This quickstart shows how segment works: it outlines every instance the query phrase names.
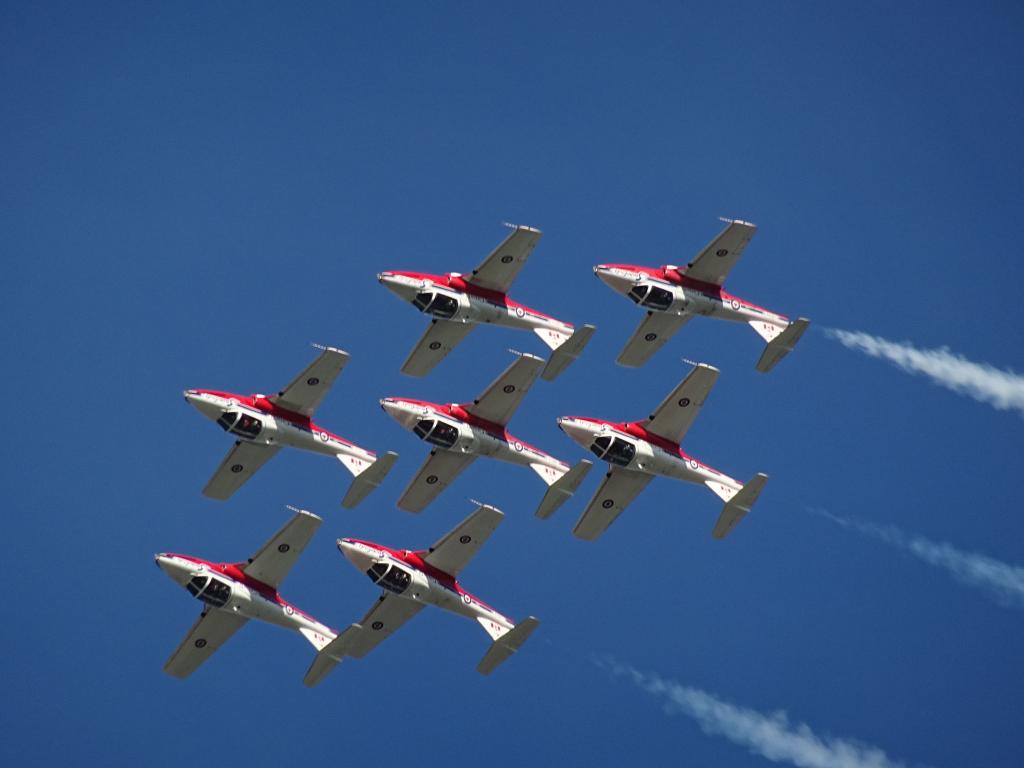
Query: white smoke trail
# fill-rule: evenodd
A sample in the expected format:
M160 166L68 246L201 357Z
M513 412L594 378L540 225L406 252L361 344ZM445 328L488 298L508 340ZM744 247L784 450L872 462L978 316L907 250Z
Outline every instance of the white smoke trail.
M902 550L933 566L943 569L962 583L983 589L987 594L1002 605L1018 607L1024 607L1024 568L1012 565L981 554L961 551L947 543L931 541L923 537L908 535L894 526L881 526L859 520L843 517L821 509L808 509L813 513L828 519L844 528L855 531Z
M851 739L817 735L804 723L791 723L785 711L767 713L733 704L706 691L636 670L609 657L595 657L591 661L614 676L625 678L642 690L662 700L666 714L683 714L695 720L706 734L720 736L774 762L783 762L804 768L900 768L905 765L888 757L883 749Z
M1000 410L1017 410L1024 413L1024 376L986 364L972 362L944 347L936 349L919 349L907 342L894 342L861 332L854 332L837 329L825 329L825 333L848 348L860 351L870 356L887 360L909 373L923 374L939 385Z

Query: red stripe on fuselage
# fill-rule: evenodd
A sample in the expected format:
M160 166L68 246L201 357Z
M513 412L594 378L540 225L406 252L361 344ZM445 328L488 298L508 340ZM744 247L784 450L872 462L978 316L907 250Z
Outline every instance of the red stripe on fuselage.
M694 460L691 456L683 451L678 443L649 431L640 422L615 422L589 417L576 417L570 418L604 425L624 434L644 441L661 448L670 454L678 456L687 461Z
M425 273L396 271L392 271L388 273L419 280L430 282L439 287L446 288L487 300L512 310L521 309L525 312L573 328L572 324L553 317L511 299L507 294L478 286L460 276L449 273L442 275L436 275Z
M481 429L492 436L509 444L518 443L524 447L550 459L557 461L567 467L569 466L534 446L514 436L503 426L491 421L476 416L467 410L468 404L462 405L458 404L446 405L412 399L401 398L402 402L409 403L432 410L441 415L450 417Z
M668 269L668 265L658 268L624 264L605 264L600 266L637 272L654 278L695 290L710 298L720 300L726 303L735 301L744 306L774 315L779 314L731 294L727 292L720 286L688 277L677 269ZM786 320L785 316L778 315Z
M429 550L414 551L393 549L377 543L353 538L348 540L373 548L385 551L396 559L436 580L440 584L453 591L460 596L469 596L474 602L491 611L498 613L495 609L462 588L457 579L453 576L427 563L423 557L429 554ZM511 624L515 622L513 622L505 617Z
M313 622L320 624L318 620L281 598L275 588L248 575L242 569L249 563L216 563L199 558L187 555L168 553L172 556L176 557L205 566L211 571L221 574L257 593L269 601L290 609L295 613Z
M310 418L300 413L283 408L277 405L267 397L262 395L252 395L248 396L214 390L198 389L196 392L234 400L240 404L269 415L287 421L297 427L306 429L314 432L327 434L331 438L348 446L357 447L353 443L327 430L313 422ZM372 455L377 455L371 451L366 451Z

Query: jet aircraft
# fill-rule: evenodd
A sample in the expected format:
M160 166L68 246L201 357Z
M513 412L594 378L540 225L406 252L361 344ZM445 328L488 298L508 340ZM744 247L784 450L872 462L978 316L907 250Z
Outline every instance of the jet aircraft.
M624 264L601 264L594 268L595 274L610 287L647 310L646 315L618 357L616 362L627 367L640 367L692 317L701 315L749 324L766 342L766 347L756 365L757 371L768 372L792 349L811 322L804 317L793 321L728 293L722 289L725 280L756 231L755 224L736 220L722 219L728 226L685 267L667 265L657 268Z
M585 459L571 469L568 465L510 434L505 427L534 382L545 361L533 355L516 353L519 357L472 403L443 405L419 400L388 397L380 401L382 408L402 426L433 447L426 461L398 501L398 508L411 512L420 512L479 455L528 466L536 472L549 486L537 511L538 517L547 518L572 495L593 464Z
M401 371L410 376L421 377L427 375L477 324L493 324L514 328L533 330L553 352L542 374L544 380L552 381L579 355L594 331L594 325L585 325L577 329L571 325L513 301L506 293L543 234L539 230L526 226L506 224L514 231L469 275L455 272L439 275L414 272L386 271L378 274L378 280L401 299L412 303L418 310L431 317L431 323L402 366Z
M586 540L596 540L656 475L705 485L726 503L713 530L713 536L718 539L724 538L755 502L768 478L760 473L745 485L689 456L678 445L696 418L719 373L718 369L705 364L696 364L692 371L672 391L648 418L640 421L619 423L584 417L569 416L558 418L558 425L569 437L610 465L602 484L592 498L573 530L574 536Z
M362 658L427 605L433 605L477 621L490 636L492 643L476 669L486 675L515 652L538 626L538 620L531 616L518 623L503 615L463 589L457 580L458 574L472 558L503 519L503 513L494 507L480 504L473 513L429 549L420 551L398 550L353 538L338 539L337 546L344 556L383 590L378 600L360 622L351 625L321 650L307 672L304 682L308 686L316 685L346 656Z
M334 631L281 598L277 589L320 525L321 518L309 512L288 507L295 512L294 517L248 560L236 563L216 563L187 555L164 553L155 555L156 564L171 578L204 604L201 615L164 666L164 671L177 678L187 678L251 618L300 632L319 652L338 636Z
M191 389L184 392L186 401L237 439L234 445L203 490L204 495L214 499L227 499L285 445L335 457L355 477L341 505L352 508L381 483L397 458L397 454L391 451L380 457L324 429L311 421L314 412L349 359L349 354L336 348L314 345L322 354L276 395L255 394L247 396L213 390Z

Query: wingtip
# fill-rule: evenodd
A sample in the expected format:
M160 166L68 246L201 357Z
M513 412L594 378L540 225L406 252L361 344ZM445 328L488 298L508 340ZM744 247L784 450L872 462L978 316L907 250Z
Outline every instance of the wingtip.
M732 219L725 217L719 216L718 219L722 222L729 224L737 224L746 226L752 228L756 229L757 225L751 222L738 219Z
M516 231L522 230L536 233L541 235L541 230L531 226L511 223L503 220L502 225Z
M479 508L485 508L495 512L503 518L504 514L501 510L494 506L472 498L468 498L470 502L475 505Z

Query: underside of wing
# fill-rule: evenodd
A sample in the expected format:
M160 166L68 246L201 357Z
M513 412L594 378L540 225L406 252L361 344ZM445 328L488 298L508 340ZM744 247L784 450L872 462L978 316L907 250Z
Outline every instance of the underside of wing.
M737 262L747 244L756 232L756 226L747 222L726 220L727 227L710 243L705 247L683 272L685 276L696 280L721 286L730 272Z
M245 617L210 608L206 610L197 621L164 666L164 672L178 678L187 678L241 627L248 621Z
M505 426L520 405L544 365L544 360L533 355L521 353L517 359L484 391L482 395L465 408L471 413L480 418Z
M648 311L647 315L640 324L619 355L616 361L620 365L628 367L640 367L678 331L689 319L691 315L682 315Z
M329 390L349 359L348 353L335 348L316 345L322 351L318 358L299 374L278 394L268 399L281 407L307 416L311 416Z
M280 446L267 446L239 441L228 453L203 490L203 494L210 498L221 500L226 500L231 496L257 471L278 452Z
M614 467L606 476L604 481L592 498L573 530L573 535L584 540L596 540L648 484L653 476L646 473Z
M437 495L453 481L475 458L475 454L459 453L439 449L432 451L397 503L400 509L411 512L420 512L435 499Z
M457 346L474 327L473 323L456 322L435 318L430 324L403 364L400 372L415 377L421 377L426 375Z
M525 226L509 225L514 230L465 280L482 288L506 293L539 240L542 234L539 230Z
M360 623L360 630L346 643L345 654L357 658L363 657L420 611L424 604L385 593L364 617Z
M503 512L493 507L481 504L474 512L432 546L423 557L425 562L452 576L456 576L476 554L503 519Z
M704 402L714 385L719 373L718 369L702 363L696 365L686 377L662 402L649 418L645 426L648 431L677 443L681 441L697 417Z
M321 523L321 518L305 510L296 510L294 517L286 524L253 556L242 570L248 575L276 589L295 563Z

